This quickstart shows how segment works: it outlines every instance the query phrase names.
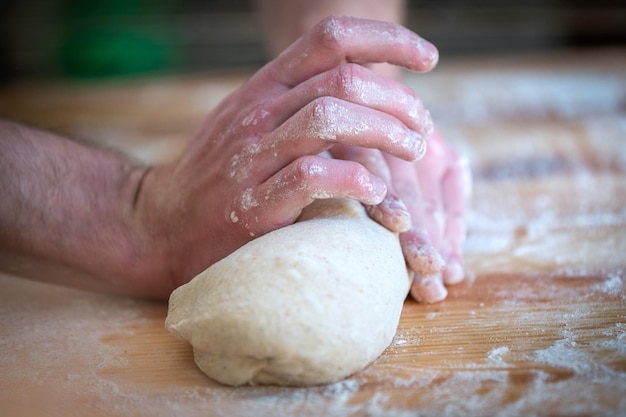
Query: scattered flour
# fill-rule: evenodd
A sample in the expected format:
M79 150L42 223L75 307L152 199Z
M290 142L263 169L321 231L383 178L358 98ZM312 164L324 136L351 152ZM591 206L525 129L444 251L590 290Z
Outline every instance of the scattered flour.
M503 358L509 351L509 347L505 346L502 346L497 348L493 349L487 353L487 358L490 364L500 367L508 367L512 366L504 361Z
M592 114L615 113L619 114L626 100L626 77L611 73L604 75L588 71L559 69L527 72L523 70L501 72L481 69L478 73L468 72L462 77L456 77L453 84L443 71L428 74L431 89L424 89L421 85L420 75L408 74L407 81L410 86L414 86L437 120L445 122L460 122L483 123L498 118L543 117L548 116L568 119ZM440 100L443 95L446 99Z
M555 409L562 415L626 416L626 312L604 311L601 303L592 303L594 297L624 297L623 270L611 270L599 275L566 262L539 285L531 279L517 284L518 293L496 288L490 296L500 300L498 316L484 317L495 306L491 304L455 321L459 327L481 329L490 347L473 355L465 333L442 325L447 313L430 311L425 314L428 335L435 335L439 342L428 350L420 329L403 329L397 333L390 349L377 363L351 378L326 386L310 388L253 387L229 388L214 384L195 371L188 356L176 363L175 379L159 387L150 379L160 379L172 369L160 368L162 355L181 353L170 345L155 353L144 330L161 327L166 308L145 303L26 283L16 285L12 279L0 274L0 288L18 289L10 294L0 292L0 404L18 398L27 406L33 401L29 392L53 387L53 398L44 398L50 415L59 415L65 405L85 404L84 414L142 416L200 415L253 417L302 415L396 417L493 415L498 416L543 416ZM437 120L457 124L480 124L498 117L551 116L573 119L590 114L622 113L626 95L626 81L623 76L548 69L543 72L506 71L437 78L428 86L418 81L422 74L411 79ZM470 211L469 228L481 232L468 238L470 256L489 258L491 265L469 260L474 271L504 273L513 253L522 260L550 252L542 242L546 233L568 226L608 229L625 224L626 211L596 212L593 206L578 207L580 212L567 215L557 212L550 192L533 202L537 215L507 210L490 212L486 206ZM584 125L593 150L606 143L607 124L613 137L624 137L626 119L612 124L599 116ZM234 87L229 85L226 91L199 88L190 97L197 107L211 108ZM333 140L339 133L353 134L341 109L329 108L343 132L312 124L311 131ZM626 152L622 146L598 156L602 166L626 167ZM575 290L560 288L554 278L576 280L576 276L597 278ZM541 163L521 166L532 174L554 174L553 165ZM547 255L527 267L535 272L554 261ZM112 342L119 339L138 344L141 355L133 354L126 345ZM547 310L540 304L547 300L564 300L555 310ZM435 350L462 346L439 361ZM164 95L157 90L144 92L148 103ZM137 382L138 366L146 366L141 371L155 372ZM594 187L579 177L577 192ZM358 130L376 128L362 119L357 125ZM234 172L245 165L245 160L233 160ZM562 234L556 244L570 241L573 235ZM403 131L393 132L394 139L401 144ZM472 138L461 136L466 150ZM242 199L247 207L255 205L253 199ZM513 206L522 208L524 201L513 201ZM607 243L601 234L597 241Z
M599 292L612 295L618 295L623 294L623 279L620 273L613 273L608 275L607 279L593 286L593 290Z

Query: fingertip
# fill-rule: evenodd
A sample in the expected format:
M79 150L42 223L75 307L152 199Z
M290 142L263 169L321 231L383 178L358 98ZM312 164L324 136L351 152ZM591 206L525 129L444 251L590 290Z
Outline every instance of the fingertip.
M427 143L428 137L423 135L420 133L411 131L410 135L409 135L412 142L412 145L410 150L412 153L410 160L413 161L421 160L425 155L427 150Z
M448 292L443 284L441 275L437 274L432 276L422 277L416 276L411 287L410 294L418 302L430 304L440 302L446 299Z
M430 243L422 243L420 244L410 241L404 244L403 250L405 258L410 268L419 276L431 276L435 274L440 274L446 264L443 258L435 248Z
M433 135L435 130L434 126L434 122L432 118L432 116L428 110L425 110L424 113L423 121L424 135L425 139L429 140L431 139Z
M373 205L377 205L384 201L387 194L387 186L384 180L383 180L377 176L373 175L365 179L360 176L358 180L369 195L364 198L366 201L363 202L366 204Z
M405 204L399 199L388 192L384 199L379 204L368 206L367 210L370 217L394 233L402 233L408 231L411 226L411 216Z
M452 285L460 283L464 280L465 275L463 267L459 261L455 259L447 261L442 273L443 281L446 285Z
M424 38L418 37L417 44L416 46L419 53L419 57L418 68L422 71L426 72L431 70L437 65L439 58L439 52L435 45L431 43Z
M408 231L412 225L410 213L405 203L400 199L393 195L388 194L387 198L382 202L390 214L391 223L393 224L394 231L401 233Z

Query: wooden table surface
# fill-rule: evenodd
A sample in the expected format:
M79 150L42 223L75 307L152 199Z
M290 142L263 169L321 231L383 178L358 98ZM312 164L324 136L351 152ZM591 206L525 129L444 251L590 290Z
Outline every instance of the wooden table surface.
M189 346L167 334L163 326L167 305L103 295L43 284L15 277L28 274L28 264L4 262L10 272L0 274L0 412L4 416L120 416L314 416L462 416L497 415L626 416L626 83L626 49L614 49L524 56L442 60L439 69L429 75L407 75L407 82L424 100L444 134L469 156L474 174L474 188L468 220L467 281L450 289L449 299L437 305L420 305L407 299L395 340L379 359L364 371L333 385L305 388L252 387L230 388L213 383L196 369ZM0 115L60 131L126 151L147 161L165 161L174 158L204 114L245 78L246 74L184 77L94 84L14 85L0 90Z

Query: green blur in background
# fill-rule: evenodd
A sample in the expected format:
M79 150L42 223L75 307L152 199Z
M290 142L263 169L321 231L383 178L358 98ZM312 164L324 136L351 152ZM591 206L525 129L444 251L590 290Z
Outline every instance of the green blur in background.
M254 0L22 0L0 2L0 85L20 80L55 79L93 79L154 76L177 74L254 70L268 62ZM407 0L406 25L438 46L442 62L453 56L482 55L506 55L571 48L619 46L626 46L626 2L622 0L527 0L523 2L508 2L489 0Z
M181 64L181 58L176 47L178 33L158 20L150 21L155 16L163 16L176 12L177 3L172 0L124 0L92 1L68 0L66 5L62 9L60 19L63 29L56 55L61 75L78 78L115 77L160 72L172 72L178 70Z

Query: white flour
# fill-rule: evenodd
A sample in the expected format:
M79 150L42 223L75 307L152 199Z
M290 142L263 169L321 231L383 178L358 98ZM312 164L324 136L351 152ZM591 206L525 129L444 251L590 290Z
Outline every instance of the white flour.
M349 379L327 386L308 388L251 387L229 388L212 383L194 367L189 350L168 336L162 327L166 306L41 285L0 275L0 288L10 288L12 293L0 292L0 404L16 404L13 409L3 409L3 415L20 415L22 411L44 407L46 415L87 415L162 416L388 416L541 416L545 414L611 416L626 415L626 298L623 255L626 251L626 181L626 118L623 111L626 100L626 77L616 72L546 68L537 72L484 70L468 71L460 76L445 71L408 79L444 131L470 158L478 181L468 219L470 232L467 244L468 281L452 292L450 301L436 306L415 308L416 322L403 322L389 349L370 367ZM189 87L192 107L212 108L226 92ZM144 88L140 98L147 103L168 100L168 90ZM338 132L326 126L310 126L331 140ZM335 118L347 133L353 127L338 109ZM148 149L138 146L137 153L154 160ZM247 196L241 200L248 209L257 203ZM130 132L112 132L120 143ZM396 131L394 139L401 143L403 131ZM368 121L363 119L357 128L369 128ZM85 132L94 130L92 125L85 124ZM471 292L478 285L484 293ZM541 120L533 125L524 120Z

